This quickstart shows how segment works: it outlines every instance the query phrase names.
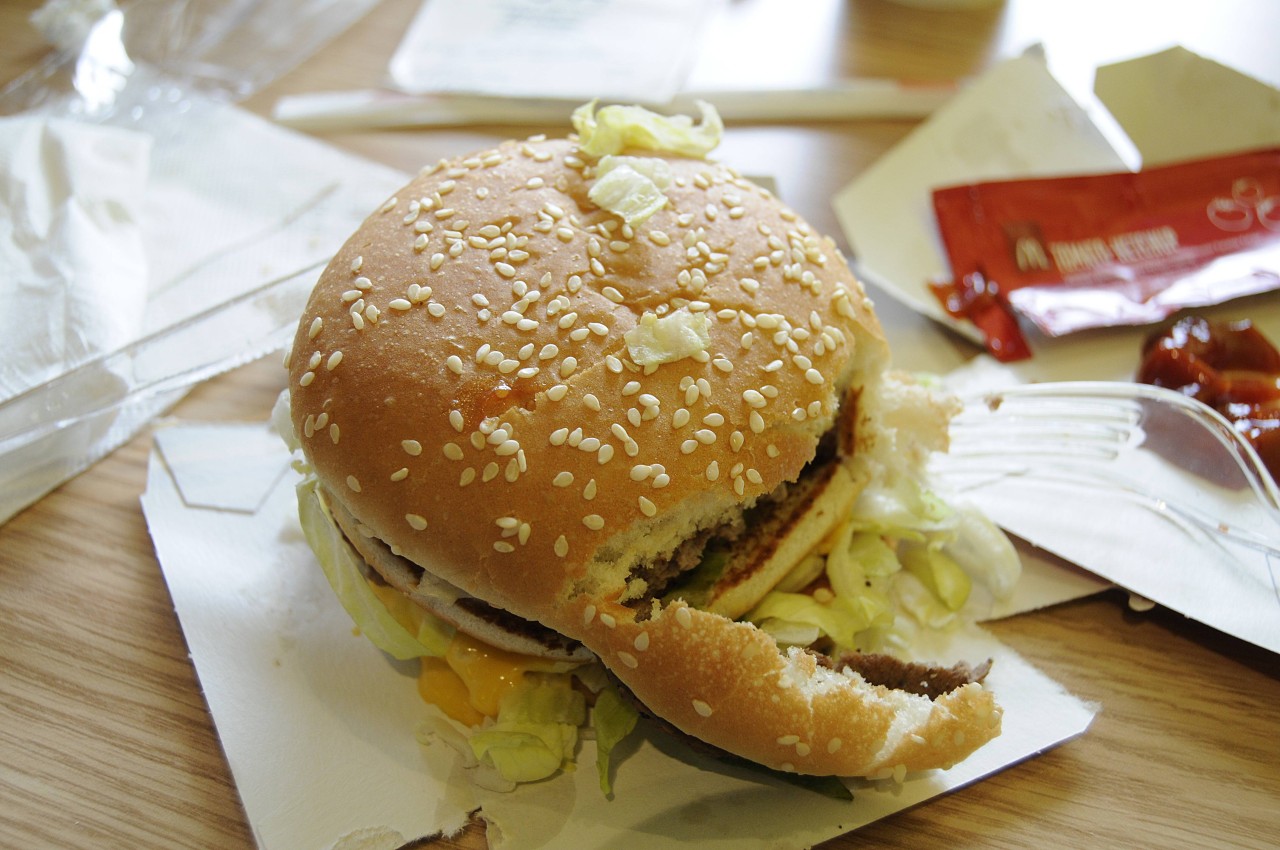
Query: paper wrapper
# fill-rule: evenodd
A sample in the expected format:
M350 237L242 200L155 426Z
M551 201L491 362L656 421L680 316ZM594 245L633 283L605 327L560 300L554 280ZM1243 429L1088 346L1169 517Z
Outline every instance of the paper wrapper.
M981 778L1084 732L1095 712L988 635L976 629L944 652L957 657L995 659L988 682L1005 710L1003 735L951 770L909 776L903 784L855 782L852 802L828 798L776 778L713 761L650 729L623 744L615 765L614 799L605 799L596 780L594 743L582 742L576 769L507 794L475 786L455 751L439 736L420 746L415 736L432 712L416 694L416 665L396 664L357 634L327 584L297 526L294 484L288 454L263 424L167 428L159 431L142 505L192 656L254 834L263 850L321 850L361 830L386 829L410 838L461 828L476 806L490 823L490 846L518 850L546 847L593 848L635 846L658 849L710 844L747 848L812 845Z

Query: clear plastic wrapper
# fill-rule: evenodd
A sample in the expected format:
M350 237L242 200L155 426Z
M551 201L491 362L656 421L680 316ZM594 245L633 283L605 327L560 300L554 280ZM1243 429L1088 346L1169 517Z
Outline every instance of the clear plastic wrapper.
M0 523L129 439L195 383L283 346L320 264L381 193L398 185L387 170L362 164L338 169L353 158L280 130L233 105L285 72L368 10L376 0L313 2L226 0L175 3L141 0L118 7L108 0L53 0L38 11L32 21L56 49L0 92L0 121L38 154L39 169L20 172L10 156L2 177L21 192L7 199L1 256L8 273L4 286L33 298L31 317L78 307L88 329L57 326L54 331L87 344L40 343L46 328L34 322L25 332L35 340L10 339L11 351L33 352L0 391ZM105 316L93 300L122 295L124 285L139 291L137 316ZM106 238L119 233L136 236L140 244L114 242L110 261L84 251L85 237ZM128 157L127 179L102 190L100 165L117 166ZM263 195L259 176L263 170L280 178L274 192ZM95 160L107 138L121 151ZM61 158L44 157L55 143ZM336 174L322 183L314 173Z

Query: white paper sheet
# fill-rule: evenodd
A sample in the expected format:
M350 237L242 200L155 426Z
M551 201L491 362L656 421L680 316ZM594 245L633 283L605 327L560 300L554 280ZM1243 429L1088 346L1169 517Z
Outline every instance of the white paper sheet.
M1094 88L1099 98L1115 116L1140 153L1145 167L1280 145L1280 89L1178 46L1156 54L1098 67Z
M247 462L255 450L265 465L278 464L287 454L264 441L265 425L201 426L177 442L171 436L159 442L161 451L181 443L185 453L153 454L142 502L150 532L212 714L258 844L264 850L322 850L361 829L386 828L409 838L458 828L477 803L494 824L491 842L507 850L622 847L675 848L689 845L758 848L808 846L978 779L1084 732L1095 712L985 634L954 653L996 659L988 682L1004 706L1004 734L955 769L909 777L904 784L864 783L855 788L853 803L841 802L711 761L660 735L644 735L617 765L614 800L603 799L595 776L593 743L582 744L577 770L505 795L474 789L447 744L420 747L414 736L428 709L416 694L415 667L393 663L357 634L327 584L298 528L292 474L269 483L227 475L246 492L239 502L263 504L255 513L192 506L185 501L171 471L191 457L201 464L200 440L213 441Z
M594 97L664 103L677 93L689 72L705 19L718 0L434 0L424 3L390 62L390 78L399 89L414 94L447 92L512 97L590 99Z

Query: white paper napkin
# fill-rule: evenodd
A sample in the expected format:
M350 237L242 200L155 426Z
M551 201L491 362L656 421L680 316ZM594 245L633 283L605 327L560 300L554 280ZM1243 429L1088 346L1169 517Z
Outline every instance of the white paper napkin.
M148 292L148 272L143 246L142 203L148 180L151 138L146 134L119 128L92 126L64 119L12 117L0 119L0 182L0 304L0 336L6 356L0 360L0 403L101 353L120 347L140 335Z
M283 346L321 267L367 214L408 179L403 174L274 125L235 106L202 97L155 78L154 95L109 126L32 113L0 122L0 301L0 332L7 358L0 362L0 523L132 436L144 423L178 399L187 385ZM198 321L232 306L226 322ZM139 69L131 82L145 88L147 70Z
M390 62L390 78L399 89L414 94L444 92L532 98L579 99L601 98L664 103L679 91L691 67L705 20L719 0L434 0L424 3Z

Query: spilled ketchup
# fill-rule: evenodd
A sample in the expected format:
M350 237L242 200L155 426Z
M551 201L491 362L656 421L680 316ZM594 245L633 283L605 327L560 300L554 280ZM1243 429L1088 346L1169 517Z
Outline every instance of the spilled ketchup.
M1141 364L1136 378L1139 382L1170 388L1197 399L1221 413L1250 441L1274 478L1280 481L1280 351L1248 320L1224 321L1192 316L1180 320L1148 337L1143 346Z

